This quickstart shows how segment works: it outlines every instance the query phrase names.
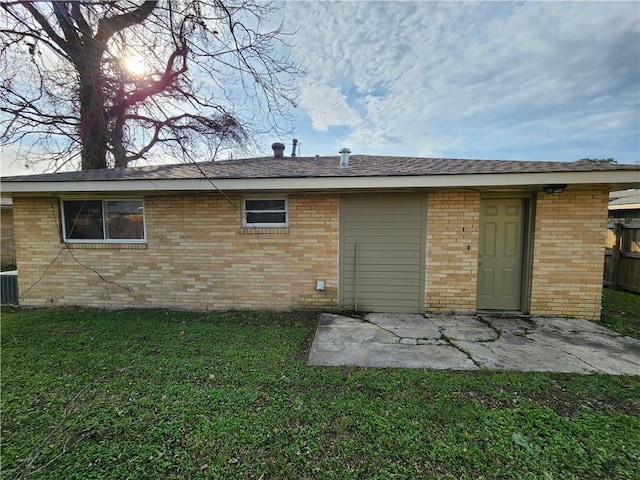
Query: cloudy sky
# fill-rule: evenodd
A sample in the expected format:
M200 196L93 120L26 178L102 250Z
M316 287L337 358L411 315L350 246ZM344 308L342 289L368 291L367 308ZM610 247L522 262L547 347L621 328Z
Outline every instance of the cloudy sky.
M342 145L363 154L571 161L586 157L613 157L622 164L640 160L640 2L629 2L410 2L406 1L314 2L286 2L284 13L287 26L298 28L293 55L307 66L308 74L302 82L296 125L303 155L336 154Z
M621 164L640 161L640 2L542 1L510 2L348 1L342 2L286 1L280 13L287 31L298 30L291 39L293 59L306 67L307 75L301 80L299 105L294 111L296 133L289 138L268 138L263 141L263 155L271 155L270 143L278 139L286 143L289 155L292 137L299 138L302 155L336 155L342 146L350 148L353 153L388 155L465 158L572 161L586 157L596 158L613 157ZM11 164L9 154L2 157L2 174L32 173Z

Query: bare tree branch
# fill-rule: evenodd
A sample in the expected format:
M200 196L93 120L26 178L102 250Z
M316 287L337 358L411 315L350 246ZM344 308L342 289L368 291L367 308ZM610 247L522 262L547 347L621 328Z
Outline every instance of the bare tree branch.
M83 38L89 38L92 34L92 30L90 26L84 16L80 8L80 2L73 2L71 5L71 13L81 33Z
M49 169L55 169L79 160L81 168L123 167L134 161L168 158L201 158L230 149L246 148L268 131L281 136L291 130L290 111L298 95L294 80L303 73L291 60L282 21L275 22L276 28L266 29L264 20L276 11L272 4L257 0L114 0L101 2L40 2L17 1L3 3L0 12L0 68L4 70L0 90L0 137L5 144L21 145L21 159L30 164L37 158L45 158ZM141 60L144 70L130 71L127 62L136 56Z
M56 33L49 23L44 15L42 15L32 2L27 1L23 2L16 2L27 9L33 18L46 33L49 39L64 51L67 52L68 45L64 39ZM2 8L8 9L9 5L5 4Z
M154 0L152 1L145 1L141 6L134 10L123 14L111 17L103 17L98 23L98 30L95 37L95 41L100 44L105 44L113 34L120 31L137 24L143 23L146 19L157 6L159 1Z

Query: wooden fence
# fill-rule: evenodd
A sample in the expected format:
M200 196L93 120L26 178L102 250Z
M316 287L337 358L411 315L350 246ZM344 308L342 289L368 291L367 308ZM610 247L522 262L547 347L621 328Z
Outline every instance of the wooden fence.
M640 223L612 223L607 226L605 261L604 285L610 286L615 289L622 289L640 293Z

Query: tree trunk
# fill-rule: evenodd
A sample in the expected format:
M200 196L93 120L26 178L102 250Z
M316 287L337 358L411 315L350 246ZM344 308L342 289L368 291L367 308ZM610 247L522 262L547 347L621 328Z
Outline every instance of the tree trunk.
M120 114L116 119L113 126L111 134L111 140L112 152L114 159L114 168L124 168L128 166L128 161L126 157L126 150L124 146L124 117Z
M79 96L80 100L80 120L79 133L82 146L81 162L83 170L107 168L106 158L108 137L107 132L107 120L104 108L105 103L102 88L102 77L98 61L96 66L88 66L85 72L80 72Z

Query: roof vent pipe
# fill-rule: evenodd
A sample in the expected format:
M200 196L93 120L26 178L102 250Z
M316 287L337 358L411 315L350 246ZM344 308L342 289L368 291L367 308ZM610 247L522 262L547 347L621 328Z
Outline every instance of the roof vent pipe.
M340 159L340 168L345 168L349 166L349 155L351 152L348 148L344 147L339 152L341 156Z
M292 142L292 152L291 157L296 157L296 150L298 142L298 140L294 138Z
M284 144L279 142L276 142L271 145L271 147L273 150L274 154L274 158L278 159L282 159L284 156L285 145Z

